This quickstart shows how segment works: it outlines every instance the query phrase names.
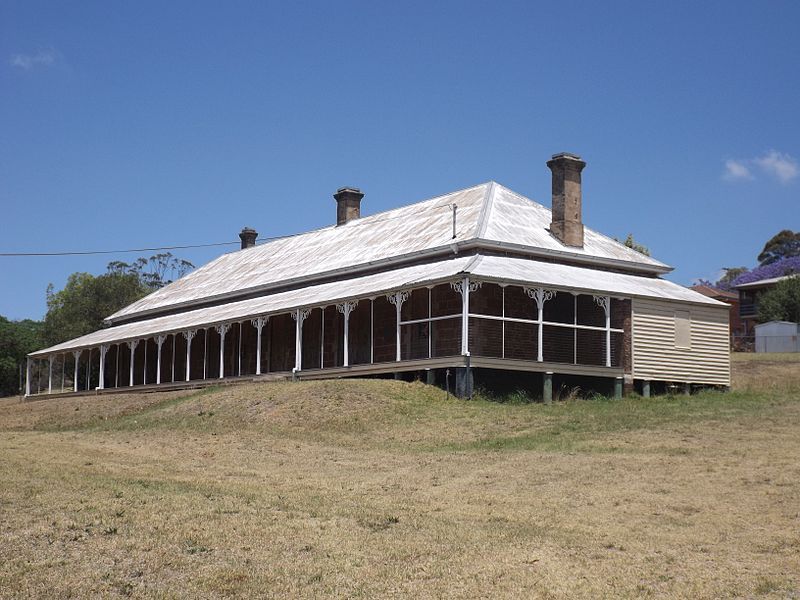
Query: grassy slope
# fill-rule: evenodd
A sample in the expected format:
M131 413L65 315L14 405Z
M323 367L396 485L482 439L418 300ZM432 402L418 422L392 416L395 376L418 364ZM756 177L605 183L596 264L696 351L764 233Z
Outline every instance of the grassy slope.
M349 597L400 596L683 597L785 596L800 593L800 519L797 508L800 503L800 358L736 358L733 393L651 399L573 401L547 406L458 401L431 387L392 381L342 381L262 384L188 392L92 397L23 403L0 401L0 591L19 596L116 595L146 597L232 595Z

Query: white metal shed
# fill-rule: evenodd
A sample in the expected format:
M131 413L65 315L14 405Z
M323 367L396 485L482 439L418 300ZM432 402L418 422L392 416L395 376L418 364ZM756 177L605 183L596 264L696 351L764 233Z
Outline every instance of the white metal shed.
M755 326L755 351L761 353L775 353L800 352L800 326L798 323L783 321L772 321Z

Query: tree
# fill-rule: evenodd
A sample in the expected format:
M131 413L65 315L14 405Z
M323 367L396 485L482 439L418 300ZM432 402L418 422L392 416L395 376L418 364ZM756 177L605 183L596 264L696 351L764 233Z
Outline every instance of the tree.
M758 304L758 319L761 323L775 320L795 322L800 322L800 276L792 276L779 282L771 289L761 295Z
M109 263L107 269L109 273L130 274L136 275L145 286L154 291L172 282L176 278L181 277L194 268L193 264L187 260L175 258L170 252L153 255L148 258L140 257L132 263L127 263L120 261L113 261Z
M169 252L146 258L140 258L132 263L117 261L109 263L105 274L97 276L86 273L74 273L70 275L64 289L56 292L51 284L47 290L47 300L48 310L44 320L43 340L46 345L54 345L97 330L103 327L105 318L124 307L171 282L174 275L181 276L194 266L190 262L173 257Z
M26 355L41 346L41 336L42 322L29 320L11 321L0 315L0 396L15 395L19 390L20 365L24 369Z
M650 250L645 246L637 242L634 238L632 234L628 234L623 243L618 239L614 237L615 241L622 243L627 247L647 256L650 256Z
M723 268L724 273L713 286L717 288L728 291L730 290L733 282L740 276L749 271L747 267L742 266L740 267L731 267Z
M757 258L761 266L769 265L785 258L796 256L800 256L800 232L794 232L790 230L782 230L770 239L765 245L762 251Z
M74 273L70 275L64 288L56 293L51 283L47 290L47 302L48 310L45 316L43 336L45 345L49 346L90 333L103 327L103 319L116 311L148 294L151 290L144 285L136 274L110 272L99 276L94 276L88 273Z
M733 286L769 279L800 273L800 256L793 256L780 259L769 264L757 267L751 271L747 271L737 277L732 283Z

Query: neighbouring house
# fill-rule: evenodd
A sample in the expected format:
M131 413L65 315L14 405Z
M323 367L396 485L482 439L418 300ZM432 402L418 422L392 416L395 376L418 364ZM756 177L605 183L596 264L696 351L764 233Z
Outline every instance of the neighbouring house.
M800 325L794 322L778 321L771 321L769 322L755 325L755 351L761 353L777 353L800 352Z
M704 284L691 285L690 289L703 295L725 303L729 305L729 331L731 339L743 335L743 326L740 317L739 294L735 292L724 290Z
M336 192L336 225L256 245L257 232L246 228L241 233L242 246L108 317L110 327L29 355L26 393L91 390L101 393L123 389L200 385L225 379L377 377L421 378L469 397L475 385L525 387L548 399L563 384L623 393L623 386L649 394L651 387L669 384L729 386L729 305L661 278L672 268L584 226L582 219L582 159L562 152L546 163L552 172L552 211L493 181L378 214L361 217L362 191L344 187Z
M763 294L776 286L780 281L796 275L792 274L783 276L764 279L735 285L734 289L738 291L740 307L739 312L742 325L742 334L751 338L755 333L757 322L759 299Z

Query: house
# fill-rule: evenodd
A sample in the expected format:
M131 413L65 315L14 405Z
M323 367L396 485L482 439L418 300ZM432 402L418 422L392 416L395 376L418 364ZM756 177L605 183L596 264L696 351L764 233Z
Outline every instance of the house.
M734 286L739 295L740 311L739 313L742 324L742 335L750 337L752 343L752 337L755 333L755 329L758 322L757 320L759 299L761 295L775 287L780 281L796 275L794 274L787 275L763 279L746 283L742 283Z
M336 225L255 245L257 232L246 228L241 233L242 246L108 317L110 327L29 355L26 395L59 391L59 384L74 391L201 384L228 378L322 378L360 376L419 377L468 397L476 384L501 383L535 388L547 401L554 386L578 385L622 393L623 386L649 394L652 384L729 386L728 305L661 278L672 268L584 226L582 219L582 159L562 152L546 163L552 172L552 211L493 181L370 216L360 217L363 193L351 187L336 192Z
M732 339L739 336L743 335L743 326L740 317L740 313L739 294L735 292L724 290L705 284L691 285L690 289L706 296L728 304L730 308L729 313L729 331Z

